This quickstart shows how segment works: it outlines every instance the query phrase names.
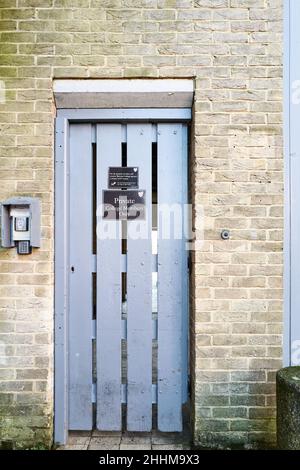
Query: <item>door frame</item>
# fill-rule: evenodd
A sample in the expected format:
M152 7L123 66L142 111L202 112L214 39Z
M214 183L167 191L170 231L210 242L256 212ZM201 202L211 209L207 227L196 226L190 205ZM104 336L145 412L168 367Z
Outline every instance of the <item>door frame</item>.
M140 109L131 108L129 109L58 109L55 121L55 180L54 189L55 193L54 230L55 241L54 254L54 268L55 272L54 293L54 343L55 347L54 354L54 442L58 444L66 444L68 436L68 341L69 269L68 249L69 243L69 161L69 124L79 122L154 122L191 122L192 112L190 108L172 108Z

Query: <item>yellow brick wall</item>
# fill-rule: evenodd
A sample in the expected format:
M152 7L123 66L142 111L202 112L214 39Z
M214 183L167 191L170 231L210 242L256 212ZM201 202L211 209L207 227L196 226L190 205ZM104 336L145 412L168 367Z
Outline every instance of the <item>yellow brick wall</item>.
M52 78L194 77L196 85L191 160L191 185L194 202L202 206L204 213L204 240L195 254L191 287L191 363L193 390L192 410L195 442L204 445L263 445L274 440L274 372L281 366L282 296L282 168L282 0L0 0L0 81L6 92L6 102L0 105L0 201L14 195L33 195L42 199L42 247L26 258L19 259L14 250L0 250L0 389L2 442L17 441L20 446L40 442L49 445L52 437L53 383L53 127L55 113L52 88ZM225 242L219 238L222 228L231 229L231 239Z

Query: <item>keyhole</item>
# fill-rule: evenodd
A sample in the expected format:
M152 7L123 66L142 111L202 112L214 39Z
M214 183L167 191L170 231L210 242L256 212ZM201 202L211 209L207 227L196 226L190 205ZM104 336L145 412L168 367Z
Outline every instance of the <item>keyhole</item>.
M75 270L74 266L71 267L71 272L74 272Z

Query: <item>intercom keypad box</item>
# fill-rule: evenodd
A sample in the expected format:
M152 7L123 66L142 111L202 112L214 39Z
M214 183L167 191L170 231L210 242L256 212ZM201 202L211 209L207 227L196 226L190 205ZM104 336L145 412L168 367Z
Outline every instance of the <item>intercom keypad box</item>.
M2 203L2 222L1 226L2 238L2 247L17 247L17 252L21 255L30 254L32 251L32 247L40 248L40 203L38 198L20 197L18 198L12 198L7 200Z

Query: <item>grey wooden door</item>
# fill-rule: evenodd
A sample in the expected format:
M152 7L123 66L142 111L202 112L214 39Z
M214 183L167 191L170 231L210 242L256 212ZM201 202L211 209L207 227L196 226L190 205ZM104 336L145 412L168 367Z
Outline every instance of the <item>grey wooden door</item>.
M69 306L68 329L68 368L69 430L88 430L94 427L101 430L121 430L124 424L129 431L150 431L154 424L160 431L182 431L182 405L187 399L188 329L188 273L186 243L184 231L184 206L187 202L187 126L180 123L112 123L70 123L70 183ZM108 167L135 167L138 173L138 188L145 196L145 217L129 220L105 217L102 206L104 191L108 190Z

